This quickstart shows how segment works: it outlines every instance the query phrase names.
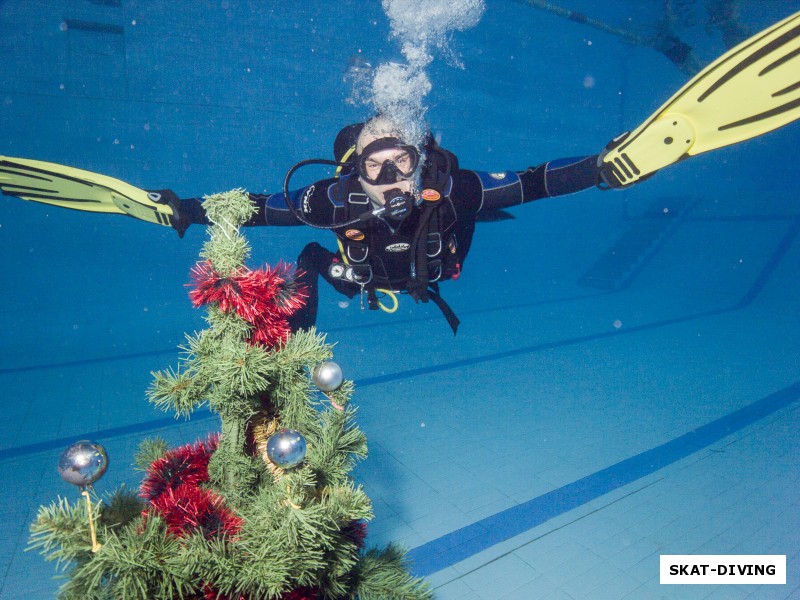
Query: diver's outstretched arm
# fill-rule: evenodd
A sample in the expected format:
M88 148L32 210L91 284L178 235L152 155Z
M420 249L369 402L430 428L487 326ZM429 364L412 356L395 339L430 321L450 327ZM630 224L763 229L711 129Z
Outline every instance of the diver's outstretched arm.
M284 193L280 192L271 194L248 194L257 209L251 219L243 225L247 226L295 226L307 224L296 217L301 213L304 219L313 223L331 224L337 216L337 205L329 198L328 189L335 179L316 182L301 189L289 192L289 200L292 204L293 210L288 207ZM191 224L209 224L200 199L187 199L181 201L178 207L179 221L187 227Z
M247 226L294 226L303 224L286 205L283 193L273 194L248 194L257 208L252 218L243 225ZM177 220L181 225L185 224L184 231L191 224L208 225L209 221L202 206L202 199L191 198L179 201L178 213L181 217ZM291 200L295 206L295 210L300 210L300 199L302 190L290 193ZM175 227L180 234L181 230Z
M547 162L522 172L490 172L461 169L454 172L452 197L457 199L466 209L479 213L510 207L540 199L570 194L594 187L598 184L600 175L597 155L567 158Z

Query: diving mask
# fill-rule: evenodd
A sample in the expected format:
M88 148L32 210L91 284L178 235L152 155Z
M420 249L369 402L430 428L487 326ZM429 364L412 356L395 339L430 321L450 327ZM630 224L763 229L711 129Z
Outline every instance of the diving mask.
M358 172L362 180L372 185L382 185L393 184L413 177L419 163L419 153L414 146L405 144L397 138L380 138L367 145L358 156L357 163Z

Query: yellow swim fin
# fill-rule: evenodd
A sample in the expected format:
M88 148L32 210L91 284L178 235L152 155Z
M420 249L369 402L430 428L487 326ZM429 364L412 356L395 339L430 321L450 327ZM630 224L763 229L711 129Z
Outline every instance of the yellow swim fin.
M82 211L106 213L125 214L141 220L166 226L174 227L176 219L175 196L169 189L156 192L142 190L115 178L59 164L27 159L0 156L0 188L5 195L18 197L23 199Z
M662 168L685 158L759 136L800 118L800 11L746 40L723 55L701 71L640 126L630 133L615 140L602 158L602 176L613 187L626 186Z

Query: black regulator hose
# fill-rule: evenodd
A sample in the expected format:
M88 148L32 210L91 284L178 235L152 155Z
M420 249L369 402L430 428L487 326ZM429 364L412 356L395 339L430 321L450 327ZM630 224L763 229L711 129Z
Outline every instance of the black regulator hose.
M289 193L289 183L292 176L298 169L311 164L318 164L342 167L353 166L353 162L339 162L334 160L324 159L308 159L299 162L289 169L285 177L283 187L283 193L285 202L288 208L295 218L305 225L315 228L329 230L336 229L353 225L363 222L375 216L375 212L369 211L361 215L357 218L347 222L329 225L323 225L312 223L305 219L300 212L292 203Z

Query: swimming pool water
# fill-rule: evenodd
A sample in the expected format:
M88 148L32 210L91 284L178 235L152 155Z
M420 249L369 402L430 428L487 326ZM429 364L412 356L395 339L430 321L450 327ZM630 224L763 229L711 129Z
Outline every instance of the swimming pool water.
M336 360L355 383L359 425L369 437L370 456L355 472L376 506L367 544L399 542L411 550L416 572L429 576L439 599L507 599L800 598L799 452L800 341L800 215L794 183L797 123L761 138L691 159L625 192L592 191L517 207L512 220L480 224L463 275L441 291L463 322L455 339L435 306L414 304L404 297L397 315L365 313L323 286L318 325L336 345ZM375 64L402 58L379 4L350 1L291 4L268 2L161 3L66 1L0 3L0 154L64 163L114 176L150 190L167 187L188 198L241 186L253 192L278 191L287 168L304 158L329 156L336 131L369 115L366 108L348 104L347 67L359 56ZM0 449L5 516L0 527L0 599L54 597L54 567L24 548L38 505L75 493L56 475L57 454L73 440L89 437L106 445L112 463L97 491L140 482L130 463L141 438L158 434L176 444L192 441L218 426L210 415L183 422L151 409L144 396L152 371L176 364L183 334L203 327L202 315L190 306L184 285L206 232L194 226L181 241L173 231L123 218L77 213L2 197L0 204L0 252L4 267L4 310L0 312L0 386L5 408ZM657 52L516 1L490 1L480 24L449 41L465 68L452 67L439 57L430 67L429 123L442 144L458 154L462 166L487 170L521 169L560 157L596 153L614 136L637 125L685 81L687 76ZM785 586L661 586L658 568L662 554L785 554L788 568ZM663 13L661 2L564 0L563 5L619 28L651 35ZM291 260L313 238L333 248L332 236L302 228L249 229L255 264ZM705 30L703 3L689 3L676 31L707 61L725 50L719 32ZM645 248L610 286L587 285L586 276L623 241ZM742 19L754 31L799 9L797 1L741 1Z

